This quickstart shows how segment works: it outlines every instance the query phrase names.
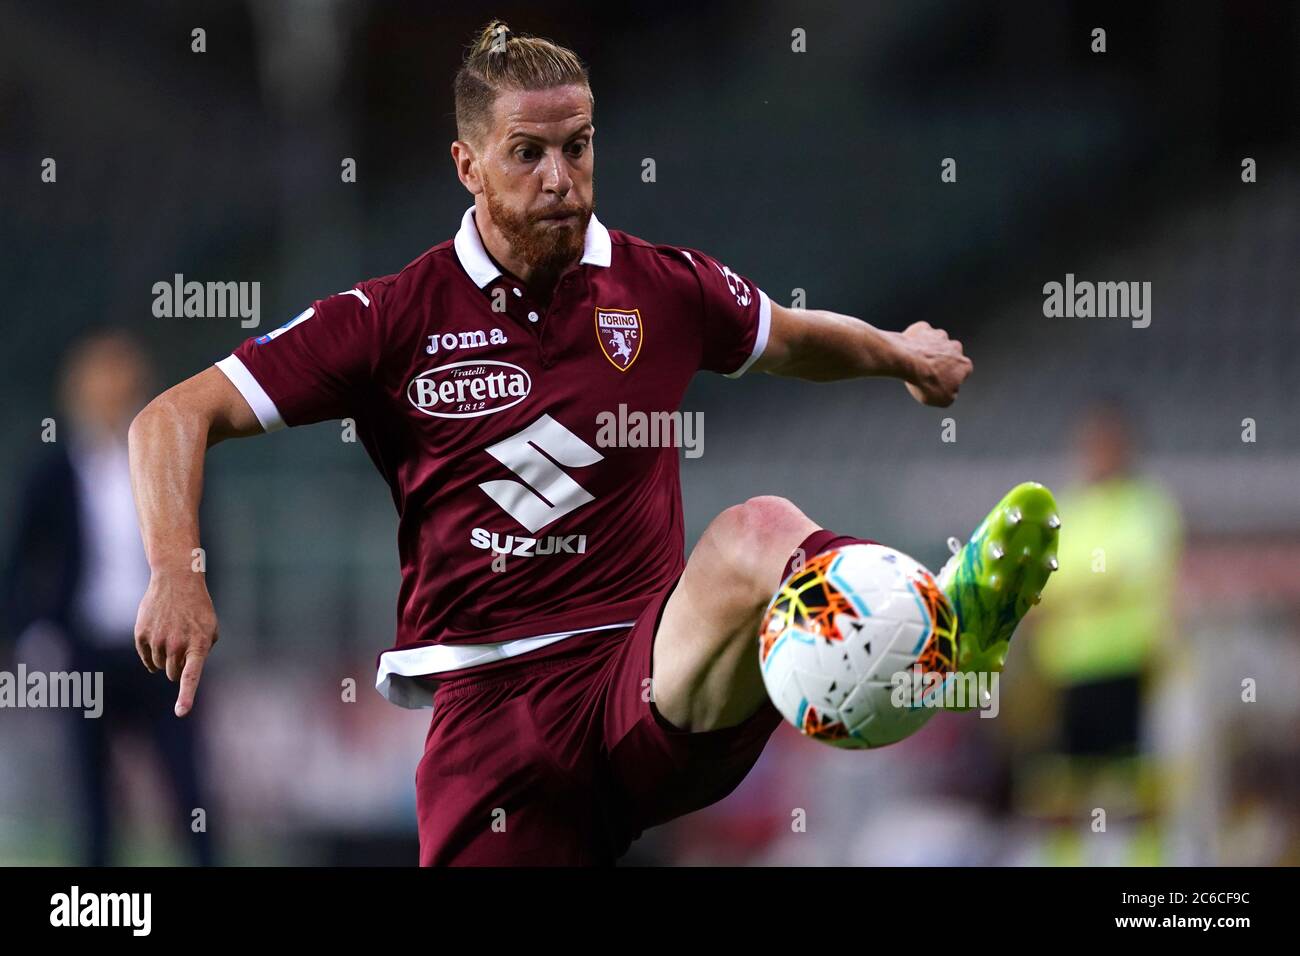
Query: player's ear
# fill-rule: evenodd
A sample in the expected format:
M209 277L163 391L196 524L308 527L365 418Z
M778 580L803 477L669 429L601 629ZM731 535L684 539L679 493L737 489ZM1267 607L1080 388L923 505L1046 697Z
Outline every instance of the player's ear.
M456 169L458 177L467 190L474 195L478 195L482 190L482 184L479 172L477 158L473 148L467 141L457 140L451 144L451 153Z

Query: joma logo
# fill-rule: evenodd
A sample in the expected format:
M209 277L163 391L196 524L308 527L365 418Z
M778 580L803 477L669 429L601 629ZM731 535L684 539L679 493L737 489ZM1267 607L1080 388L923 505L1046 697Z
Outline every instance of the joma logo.
M488 332L477 330L455 333L451 332L426 336L430 342L426 347L426 353L432 355L442 351L450 352L459 349L464 350L508 343L508 339L501 328L493 328Z

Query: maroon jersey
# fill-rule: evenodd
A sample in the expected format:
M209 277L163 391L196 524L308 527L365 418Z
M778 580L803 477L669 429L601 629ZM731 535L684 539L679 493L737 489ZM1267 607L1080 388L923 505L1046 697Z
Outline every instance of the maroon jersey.
M770 322L770 300L750 282L701 252L645 242L590 220L581 263L561 276L548 308L531 299L527 288L501 271L483 247L470 207L455 238L434 247L399 272L317 301L282 328L246 341L218 365L245 397L266 431L346 417L390 488L399 516L400 585L396 645L380 654L377 686L387 698L408 707L429 704L429 686L417 679L521 654L578 633L628 627L656 593L673 582L683 569L685 548L677 451L611 422L660 422L677 409L692 376L700 368L737 377L763 352Z

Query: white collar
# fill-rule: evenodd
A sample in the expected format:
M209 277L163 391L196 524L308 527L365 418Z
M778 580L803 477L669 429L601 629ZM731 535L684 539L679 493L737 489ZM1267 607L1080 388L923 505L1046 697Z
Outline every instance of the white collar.
M474 217L475 206L470 206L463 215L460 228L454 239L454 249L463 268L479 288L483 288L502 274L485 250ZM606 267L611 265L612 245L608 229L592 213L584 239L584 252L580 263Z

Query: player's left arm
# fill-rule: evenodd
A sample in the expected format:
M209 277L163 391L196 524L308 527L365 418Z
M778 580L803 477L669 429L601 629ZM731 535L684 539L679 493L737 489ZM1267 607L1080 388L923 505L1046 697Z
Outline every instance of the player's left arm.
M767 343L751 369L777 375L822 382L870 376L891 377L904 381L913 397L925 404L944 408L953 402L961 385L974 368L971 360L964 355L961 343L923 321L914 323L901 333L878 329L860 319L827 311L788 308L771 301L770 328Z

